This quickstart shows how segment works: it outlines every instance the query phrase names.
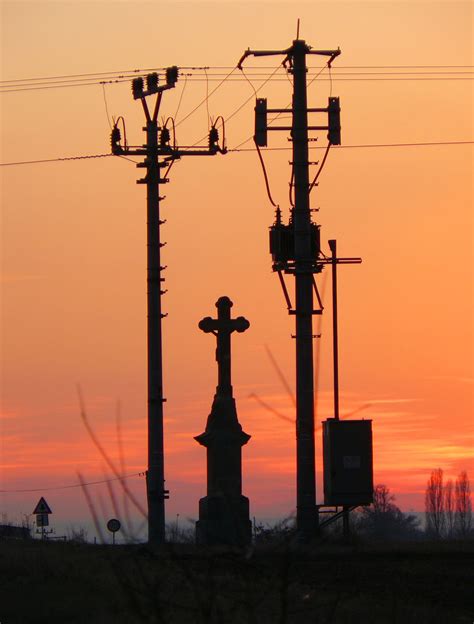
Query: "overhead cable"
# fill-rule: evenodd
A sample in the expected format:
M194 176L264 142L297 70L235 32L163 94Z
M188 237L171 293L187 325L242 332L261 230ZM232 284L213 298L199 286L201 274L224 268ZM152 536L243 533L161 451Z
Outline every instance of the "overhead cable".
M91 159L106 158L114 155L111 153L107 154L91 155L84 155L68 157L59 157L55 158L25 161L10 162L4 163L0 163L0 166L8 166L30 164L48 163L53 162L66 161L70 161L87 159Z
M263 158L261 152L259 145L255 143L256 148L262 168L268 197L271 203L274 207L278 208L278 206L274 201L272 197L269 182L267 173Z
M99 484L107 483L128 478L139 476L144 476L146 472L142 471L142 472L127 474L117 477L84 483L71 484L59 486L52 486L36 488L24 489L20 489L8 490L0 489L0 493L4 494L7 493L21 493L38 492L58 490L71 489L80 487Z
M332 149L337 151L342 149L361 148L378 148L401 147L443 146L466 145L474 144L474 140L469 140L465 141L444 141L401 143L371 144L361 144L332 146ZM68 157L61 157L49 159L0 163L0 166L8 166L47 163L65 161L72 161L86 159L93 159L110 157L113 154L103 154L99 155L87 155ZM227 152L237 153L240 152L255 152L257 148L229 148ZM269 147L264 151L289 151L292 147ZM309 150L316 150L327 149L327 146L310 146Z
M118 74L143 74L153 71L165 71L167 67L149 67L151 68L134 69L116 70L104 72L94 72L48 76L34 77L4 80L0 80L0 84L18 82L46 81L53 80L89 77L110 76ZM338 65L337 69L434 69L465 69L474 68L474 65L370 65L356 66L342 65ZM216 70L218 69L229 70L234 68L230 66L204 66L200 67L192 66L180 66L180 69L197 71L202 70ZM273 69L273 66L259 66L258 69ZM314 69L309 66L309 70Z
M364 144L344 145L332 146L335 150L355 148L376 148L399 147L440 146L465 145L474 144L474 140L468 140L466 141L447 141L400 143L374 144ZM256 150L253 148L229 148L227 152L252 152ZM267 151L288 151L292 149L291 147L270 147L264 149ZM309 150L316 150L327 149L327 146L309 146Z
M176 125L177 126L181 124L197 111L203 104L207 102L210 97L229 79L236 69L235 66L225 77L224 79L220 81L218 85L209 93L207 93L205 98L198 103L188 114L179 121Z
M229 115L225 117L227 123L234 117L253 99L254 95L252 95L247 98ZM280 65L278 65L266 80L256 89L250 82L247 77L245 77L247 81L251 84L252 88L256 97L258 91L262 88L269 82L276 72L280 67ZM193 146L193 147L201 143L206 137L204 136L199 139Z
M315 176L312 182L309 187L308 192L310 194L312 190L314 186L315 186L324 166L329 153L329 151L332 146L331 142L330 141L327 145L323 158Z
M391 81L395 82L456 81L465 82L474 80L474 72L405 72L401 73L387 72L335 72L330 76L321 80L333 82L384 82ZM37 82L33 81L20 83L13 81L9 83L0 83L0 93L4 94L21 92L25 91L42 90L112 84L128 83L136 75L121 75L119 76L111 76L106 79L87 78L44 82ZM227 75L222 78L223 74L208 74L182 73L193 82L219 82L216 88L220 87L221 81L236 82L242 82L248 78L245 76L231 76ZM260 80L268 77L268 73L252 73L250 77ZM275 76L272 81L277 82L287 81L288 76ZM306 75L310 78L315 75L310 72ZM208 100L204 99L203 103Z

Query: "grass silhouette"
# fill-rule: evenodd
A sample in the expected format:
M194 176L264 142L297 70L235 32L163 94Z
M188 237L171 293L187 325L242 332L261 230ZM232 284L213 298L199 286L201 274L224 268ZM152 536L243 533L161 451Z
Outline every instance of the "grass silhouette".
M286 540L254 547L250 550L206 548L189 545L169 544L156 550L138 545L113 546L33 541L27 542L0 542L0 611L2 622L13 624L99 623L228 624L352 623L363 622L378 624L443 623L471 624L474 607L472 592L474 543L428 543L378 546L362 545L318 544L302 552Z
M355 538L349 545L340 541L336 534L318 538L303 549L297 545L291 519L273 527L256 527L254 545L246 548L198 546L190 542L193 531L178 528L177 523L167 526L170 542L158 548L136 543L129 510L132 505L143 516L126 483L120 418L117 414L117 435L122 454L117 467L91 427L81 396L81 417L91 438L113 474L120 477L117 483L123 496L122 501L111 483L107 486L114 514L125 524L125 537L130 543L117 546L71 542L0 541L0 622L10 624L136 624L144 623L163 624L351 624L357 622L380 624L471 624L474 611L473 570L474 541L455 542L373 543ZM84 482L83 491L98 533L104 541L97 504Z

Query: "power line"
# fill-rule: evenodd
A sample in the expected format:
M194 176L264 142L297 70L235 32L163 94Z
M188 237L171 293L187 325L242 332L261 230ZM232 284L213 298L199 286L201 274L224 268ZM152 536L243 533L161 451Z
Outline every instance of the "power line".
M474 65L432 65L366 65L360 66L342 65L338 64L337 69L419 69L423 68L432 69L439 68L443 69L450 68L456 69L457 68L474 68ZM210 70L221 69L231 69L231 66L207 66L206 69ZM272 69L271 65L257 66L257 69ZM319 66L308 66L308 71L321 68ZM201 68L187 68L183 67L183 69L203 69ZM247 71L253 68L251 67L247 67ZM326 65L322 66L326 68Z
M254 95L256 96L258 91L266 85L271 79L279 67L278 65L277 67L261 85L259 85L257 89L251 83L245 75L245 80L250 83L254 92L252 95L247 98L229 115L225 116L225 123L227 123L234 117L238 114L243 107L253 99ZM194 145L198 145L198 144L207 137L203 137L197 141Z
M264 161L261 152L259 145L255 143L256 148L262 168L263 173L267 192L267 194L271 204L276 208L278 209L278 206L273 199L271 192L269 181Z
M5 490L1 489L0 493L18 493L39 492L48 491L69 489L92 485L107 483L114 481L121 480L132 477L138 476L142 476L146 473L142 471L143 472L134 473L108 479L83 483L65 485L61 486L45 487L39 488L27 489Z
M0 93L15 93L24 91L53 89L110 84L118 84L129 81L133 78L144 75L144 70L134 70L129 73L115 74L92 74L88 75L84 74L71 75L71 79L65 76L40 79L18 79L7 81L0 81ZM474 71L455 71L385 72L372 71L368 72L340 71L344 68L334 68L333 80L338 81L411 81L469 81L474 79ZM224 76L224 81L229 78L229 82L241 82L247 78L241 75L230 77L221 73L208 73L206 68L203 68L204 73L197 73L202 70L195 67L195 71L183 74L194 82L219 82ZM251 68L249 74L252 78L263 80L269 76L268 72L261 72L259 68ZM276 76L273 81L283 81L288 78ZM308 78L315 75L313 71L308 71ZM277 71L286 71L283 67L278 66ZM331 80L330 77L324 80Z
M19 88L27 86L57 85L61 85L71 83L81 83L94 81L94 83L100 83L100 81L104 81L108 78L113 79L132 79L137 77L137 75L132 73L132 74L109 75L104 77L99 77L91 76L83 78L67 78L38 80L12 81L4 81L0 82L0 88L8 88L12 87Z
M385 82L389 81L394 82L412 81L425 82L429 81L432 82L452 82L456 81L461 82L468 82L474 80L474 76L470 77L439 77L429 78L418 77L414 78L408 77L393 78L389 77L385 78L378 77L374 78L367 77L351 78L337 78L333 73L332 80L334 82L365 82L369 81L378 82ZM189 82L206 82L206 77L191 77ZM233 77L227 82L240 83L246 81L241 77ZM288 78L280 77L273 78L273 82L286 82ZM209 76L208 78L209 82L218 82L221 78ZM321 79L323 81L330 81L330 77ZM88 85L63 85L66 86L90 86ZM110 81L111 84L126 81ZM263 75L257 80L262 80L264 79ZM3 93L14 92L12 91L3 91ZM102 83L89 83L92 84L103 84ZM308 77L313 76L310 73ZM255 79L255 75L251 77ZM108 82L104 84L110 84ZM40 87L44 88L48 87Z
M340 68L337 68L330 66L336 75L356 75L387 75L391 76L404 75L469 75L474 73L472 69L459 71L455 70L446 71L442 70L434 71L431 70L423 71L344 71ZM247 72L252 76L268 76L269 72L267 71L263 72L256 68L246 68ZM311 76L315 74L319 68L310 68L306 74ZM216 77L226 75L223 73L209 72L208 75ZM279 65L277 69L278 71L288 73L288 70ZM202 73L194 72L187 75L198 76L204 75ZM328 66L323 66L322 69L324 69Z
M443 146L466 145L474 144L474 140L469 140L465 141L441 141L423 142L374 144L361 144L333 146L333 149L337 151L342 149L363 148L378 148L401 147ZM99 155L85 155L69 157L62 157L47 159L0 163L0 166L9 166L70 161L89 159L105 158L113 155L111 154L101 154ZM233 153L244 152L255 152L257 148L231 148L226 151ZM264 151L286 151L291 150L291 147L268 147ZM309 150L324 150L327 146L310 146ZM134 161L127 158L126 160Z
M332 82L408 82L468 82L474 80L474 76L470 77L414 77L402 77L396 78L388 77L384 78L380 77L373 78L369 77L347 78L336 78L333 73ZM36 90L45 90L76 87L94 86L98 85L127 83L131 80L127 78L125 79L116 79L104 81L97 81L78 83L56 84L51 84L40 86L24 86L17 88L0 87L0 94L15 93ZM190 77L190 82L220 82L217 88L226 80L222 80L218 77L209 76L207 80L205 77ZM244 79L240 77L235 77L228 80L228 82L237 83L244 82ZM286 78L274 77L273 82L285 82ZM321 81L331 81L331 78L322 78Z
M365 72L358 72L352 71L348 72L336 70L335 68L331 67L334 76L436 76L472 76L474 71L416 71L390 72L386 71L382 72L375 71ZM269 76L269 72L251 71L247 73L253 78L259 78L263 79ZM180 74L189 76L195 79L205 79L206 73L201 73L188 72ZM212 73L208 72L207 76L216 80L225 75L225 73ZM246 76L239 74L232 79L235 81L242 81ZM310 77L319 72L313 71L309 71L306 75ZM281 72L284 69L279 65L275 70ZM128 77L126 76L117 76L116 78ZM287 69L284 74L288 74ZM53 83L43 83L46 84L55 84ZM63 81L67 83L72 81ZM325 65L322 69L326 69Z
M340 69L405 69L438 68L473 68L474 65L387 65L365 66L352 66L338 65L337 68Z
M44 81L66 79L70 79L87 77L110 76L117 74L133 74L160 69L164 70L166 68L153 68L151 69L145 69L141 70L139 69L104 72L81 73L77 74L70 74L51 76L35 77L18 79L0 80L0 84L12 82L23 82Z
M0 80L0 85L12 82L27 82L78 78L104 76L112 76L118 74L138 74L153 71L165 71L166 67L150 67L152 68L134 69L116 70L104 72L90 72L74 74L68 74L49 76L34 77L5 80ZM370 65L358 66L338 65L337 69L435 69L465 69L474 68L474 65ZM227 70L233 69L233 66L205 66L200 67L190 66L181 66L180 69L193 71L204 70L216 70L220 69ZM256 69L273 69L273 66L260 66ZM310 71L316 68L308 67ZM252 68L247 69L249 72Z
M78 83L64 84L37 86L23 86L16 88L11 89L7 87L1 87L0 92L2 94L19 92L37 90L45 90L63 88L79 87L88 86L111 84L117 84L127 82L127 83L131 80L127 79L116 79L114 80L98 81Z
M4 163L0 163L0 166L9 166L31 164L47 163L63 161L70 161L77 160L90 159L107 158L113 156L112 152L107 154L91 155L84 155L68 157L61 157L49 159L43 159L27 161L10 162Z
M107 120L110 130L112 130L112 125L108 108L107 98L106 96L105 85L102 85L103 97L104 101L105 109Z
M344 145L334 146L331 148L335 150L357 148L376 148L399 147L412 147L426 146L449 145L461 145L474 144L474 140L469 140L467 141L450 141L422 142L400 143L376 144L366 144ZM230 148L227 152L252 152L256 151L255 148ZM265 151L286 151L291 150L291 147L271 148L265 148ZM327 146L310 146L309 150L325 150Z
M181 91L177 107L174 115L175 123L177 122L178 115L181 105L186 88L187 84L187 76L185 76L184 84L181 90Z
M307 84L307 88L308 87L317 80L324 70L328 69L330 74L330 66L324 65L319 70L311 79ZM282 118L283 113L281 111L275 115L268 123L268 125L272 125L278 118ZM243 145L250 141L253 137L251 136L246 139L237 145L235 149L239 148ZM291 114L291 101L285 107ZM287 78L291 85L291 81L287 75ZM292 117L292 114L289 116ZM331 83L332 86L332 80Z
M209 93L207 93L205 98L200 102L186 115L177 123L176 122L176 127L181 124L197 111L203 104L207 103L209 99L221 86L233 74L237 67L234 67L225 77L224 79L220 81L218 85Z

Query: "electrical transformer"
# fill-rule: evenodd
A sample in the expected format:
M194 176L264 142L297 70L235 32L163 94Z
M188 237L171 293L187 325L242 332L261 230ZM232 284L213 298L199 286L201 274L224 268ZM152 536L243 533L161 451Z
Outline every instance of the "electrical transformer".
M274 262L286 262L295 260L295 235L293 223L285 224L278 222L270 226L270 251ZM311 257L317 259L320 252L320 226L314 223L310 223L311 249Z
M372 420L344 420L328 419L322 423L323 427L324 496L325 505L347 506L370 505L373 500L373 464L372 441Z

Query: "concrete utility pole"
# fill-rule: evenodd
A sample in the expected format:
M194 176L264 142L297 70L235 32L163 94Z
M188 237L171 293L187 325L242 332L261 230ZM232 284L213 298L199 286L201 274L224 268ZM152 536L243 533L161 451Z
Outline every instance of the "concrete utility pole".
M313 289L316 290L313 274L321 271L323 262L318 259L320 251L319 226L312 223L309 196L312 186L309 181L308 130L328 130L330 144L340 143L339 98L330 98L328 108L307 109L306 55L320 55L329 57L328 66L340 54L340 50L312 50L304 40L296 39L289 49L277 51L257 51L247 50L239 61L239 69L247 56L286 55L283 64L293 76L292 127L267 126L267 113L285 113L288 109L267 109L266 99L257 99L256 105L255 142L257 146L267 146L267 130L281 130L290 132L293 149L294 195L294 205L289 225L281 224L281 214L278 207L276 222L271 230L271 247L274 263L274 270L278 272L290 313L296 316L296 404L297 478L297 529L300 540L307 543L318 529L318 516L316 502L314 416L313 329L312 324L313 314L320 314L323 309L313 310ZM291 302L283 280L282 272L293 274L295 278L295 309L291 310ZM308 112L327 112L329 119L328 126L308 126Z
M296 323L296 385L297 407L297 498L298 521L299 529L304 542L313 534L317 520L316 507L314 420L313 326L312 320L313 310L313 279L311 245L311 216L309 202L308 127L306 81L306 57L307 47L303 41L295 41L293 47L293 72L294 82L292 135L295 190L295 208L293 212L294 228Z
M163 394L162 338L162 319L167 315L162 313L161 297L165 292L161 286L165 279L161 275L165 267L161 265L161 251L160 226L165 222L160 219L160 203L159 186L169 181L166 175L174 161L186 155L213 155L219 152L225 153L225 147L218 147L218 129L214 126L210 129L208 149L177 147L174 136L172 146L170 133L166 124L161 128L157 121L163 92L175 86L178 78L178 68L174 66L166 69L166 83L160 87L158 73L149 74L146 78L146 89L142 78L135 78L132 83L133 98L141 100L146 120L146 144L142 146L121 145L121 134L118 125L120 117L112 130L111 141L112 153L119 156L145 156L144 161L136 165L147 170L145 177L136 183L147 185L147 359L148 381L148 462L147 477L148 527L148 540L151 545L157 545L165 542L165 501L169 496L169 492L165 489L163 435L163 404L166 400ZM154 110L151 115L145 97L157 94ZM164 177L159 176L161 168L167 168Z

